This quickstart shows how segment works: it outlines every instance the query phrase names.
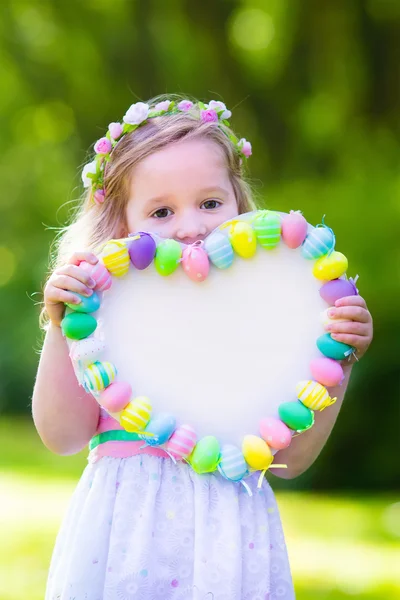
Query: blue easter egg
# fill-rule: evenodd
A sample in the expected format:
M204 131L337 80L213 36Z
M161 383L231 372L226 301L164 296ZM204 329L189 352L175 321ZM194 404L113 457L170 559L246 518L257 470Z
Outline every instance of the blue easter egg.
M97 293L93 292L91 296L87 297L80 294L75 293L74 291L74 295L78 296L81 300L80 304L65 303L72 310L76 312L91 313L95 312L99 309L100 305L100 299Z
M329 333L326 333L319 337L316 342L318 348L322 354L329 358L337 360L342 360L348 356L353 353L354 349L353 347L342 342L333 339Z
M316 259L325 255L332 251L335 245L335 237L333 231L329 228L325 226L314 228L306 237L301 247L301 253L304 258L309 259Z
M248 472L247 464L241 451L235 446L230 444L226 444L222 447L220 461L218 469L226 479L234 481L240 481Z
M147 442L148 445L157 446L164 444L169 439L176 428L176 418L167 413L159 413L150 420L144 432L138 436ZM146 436L145 431L153 434L153 436Z
M210 260L217 268L222 269L228 268L232 265L234 257L234 252L231 244L227 236L217 229L205 240L204 246Z

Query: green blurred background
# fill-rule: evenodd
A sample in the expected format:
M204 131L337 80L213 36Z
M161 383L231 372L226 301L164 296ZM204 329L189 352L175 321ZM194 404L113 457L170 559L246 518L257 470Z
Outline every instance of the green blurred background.
M41 341L38 325L39 305L54 228L62 226L81 191L79 166L86 162L88 149L105 131L109 122L119 120L131 103L162 93L185 93L204 100L222 99L233 112L233 129L252 142L251 179L257 195L267 207L279 210L301 209L309 222L320 223L323 215L336 234L338 248L350 258L350 275L360 274L359 288L373 314L375 333L374 345L353 372L346 400L333 434L315 465L304 476L289 482L272 480L278 492L299 599L338 599L356 597L365 600L391 599L400 596L400 583L394 570L400 559L399 446L399 256L400 174L399 166L400 36L400 0L244 0L165 0L0 0L0 182L0 295L0 430L3 452L0 461L2 540L0 544L0 600L41 599L49 557L61 514L85 461L85 454L65 459L51 454L42 447L29 419L31 395Z

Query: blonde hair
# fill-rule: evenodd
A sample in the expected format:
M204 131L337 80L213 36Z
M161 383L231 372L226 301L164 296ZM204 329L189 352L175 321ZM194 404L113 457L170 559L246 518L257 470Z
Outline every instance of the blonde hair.
M225 157L231 183L236 197L239 215L255 209L251 188L244 178L241 158L229 136L233 132L227 127L217 126L213 123L205 123L186 112L180 113L152 118L145 124L134 131L125 135L114 148L104 174L104 184L106 195L104 203L98 204L93 202L91 189L83 196L76 209L71 223L60 232L52 246L51 270L65 264L72 253L78 249L87 250L97 253L108 240L119 236L120 227L126 227L125 218L125 211L129 196L132 168L149 155L175 142L200 138L214 141L221 149ZM166 98L159 96L147 102L151 106ZM179 102L182 98L175 96L173 99Z

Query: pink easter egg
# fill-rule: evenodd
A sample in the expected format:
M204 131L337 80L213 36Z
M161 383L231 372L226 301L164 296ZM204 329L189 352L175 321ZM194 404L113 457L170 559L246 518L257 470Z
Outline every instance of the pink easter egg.
M278 450L286 448L290 445L292 437L292 432L280 419L272 417L261 419L260 426L260 435L270 447Z
M310 364L310 369L313 379L323 385L323 386L332 387L339 385L344 379L344 373L339 361L325 357L318 357L320 358L313 359Z
M191 453L197 441L197 436L193 428L189 425L182 425L176 429L166 444L165 448L175 459L180 460L188 457Z
M107 290L111 287L112 281L111 275L107 269L100 260L95 266L85 261L82 261L78 266L83 269L89 273L96 283L95 290L98 291L103 291Z
M185 272L191 280L200 282L205 280L209 272L209 260L206 251L199 245L196 243L184 249L182 256L182 265Z
M283 240L288 247L292 249L298 248L303 242L307 234L307 221L300 212L291 211L288 215L283 218L281 228L281 235Z
M122 410L130 401L132 393L132 389L129 383L121 381L117 381L112 383L101 392L98 399L99 404L111 413L116 413Z

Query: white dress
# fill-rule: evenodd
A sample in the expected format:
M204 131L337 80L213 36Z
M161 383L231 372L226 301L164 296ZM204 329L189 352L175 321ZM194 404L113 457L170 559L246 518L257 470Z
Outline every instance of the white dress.
M49 573L46 600L291 600L295 598L285 542L275 497L268 482L264 480L261 490L257 488L258 473L246 480L253 492L252 498L242 485L225 480L218 474L198 475L185 463L146 454L125 458L104 457L86 467L74 494L57 539Z

